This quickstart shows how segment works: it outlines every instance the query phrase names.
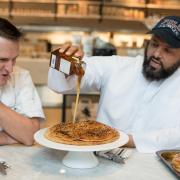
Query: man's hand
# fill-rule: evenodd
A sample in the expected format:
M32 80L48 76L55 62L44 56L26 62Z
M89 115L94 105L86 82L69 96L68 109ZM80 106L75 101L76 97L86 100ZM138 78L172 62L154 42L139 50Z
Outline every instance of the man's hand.
M83 57L84 53L83 52L79 47L75 46L70 46L72 45L65 43L67 44L65 44L61 46L60 45L59 52L63 58L67 59L67 60L71 61L71 63L70 74L68 75L72 75L75 74L79 76L83 76L84 74L85 67L85 63L82 61L81 61Z
M78 47L76 46L72 46L71 44L67 43L64 44L59 47L59 52L62 53L63 53L68 56L74 56L80 59L81 60L83 58L84 54L82 50Z

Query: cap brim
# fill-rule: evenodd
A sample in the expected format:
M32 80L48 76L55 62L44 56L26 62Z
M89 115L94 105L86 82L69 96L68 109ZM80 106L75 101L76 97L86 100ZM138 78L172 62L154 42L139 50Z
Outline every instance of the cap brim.
M170 45L170 47L175 48L180 48L180 42L177 38L176 39L172 33L164 29L152 29L152 30L147 33L149 34L153 34L163 39L166 43Z

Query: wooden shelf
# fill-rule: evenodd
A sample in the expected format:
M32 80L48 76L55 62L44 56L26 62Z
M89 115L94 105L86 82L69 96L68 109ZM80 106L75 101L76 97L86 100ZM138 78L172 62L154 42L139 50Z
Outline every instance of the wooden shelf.
M172 5L167 4L163 4L159 5L155 4L148 4L147 7L149 9L156 9L160 10L161 8L161 10L165 9L174 10L179 10L180 12L180 3L178 4L170 4Z
M66 15L65 16L63 15L57 15L56 18L64 18L67 19L65 18L69 19L67 18L81 19L87 19L87 17L86 16L78 15L74 16L74 14L70 14ZM89 14L88 19L98 19L101 17L98 15L90 15Z
M145 0L138 3L132 0L126 1L122 0L109 2L110 1L104 1L103 5L99 0L77 0L79 1L71 0L38 0L40 1L34 0L0 0L0 16L5 16L11 18L16 22L17 17L22 19L21 24L32 24L38 20L40 21L39 24L43 24L47 16L47 20L46 24L58 24L58 20L59 21L63 19L65 20L72 19L86 19L88 20L93 19L97 21L97 22L102 21L110 20L119 21L117 20L124 21L129 21L130 23L133 21L139 21L141 24L146 17L154 15L161 15L159 16L171 15L176 11L176 15L180 15L180 4L175 1L177 3L173 3L169 4L167 0L162 4L156 4L150 3L146 5ZM41 17L43 20L41 23ZM34 18L39 17L36 19Z
M54 15L52 14L45 14L47 15L41 14L35 14L37 13L32 14L28 14L28 17L27 16L26 14L20 13L11 13L12 16L21 17L27 17L27 18L30 17L40 17L38 18L42 17L47 18L45 17L50 18L54 18Z
M131 8L142 9L146 8L146 4L144 3L133 3L119 2L107 2L103 5L107 6L111 6L122 7Z
M55 0L37 0L39 1L35 0L13 0L10 2L15 3L40 3L44 4L47 3L51 3L49 4L55 3ZM4 1L9 2L9 0L0 0L0 1Z
M28 19L28 16L36 16L39 14L35 11L40 11L40 12L44 10L44 13L48 8L52 13L52 17L55 14L56 17L62 17L66 18L70 17L79 18L79 17L86 18L95 18L99 19L100 17L99 13L100 9L100 1L89 1L81 0L77 1L71 0L58 0L54 1L46 0L42 0L38 1L34 0L8 0L0 0L0 4L2 2L6 2L8 7L9 9L7 13L9 13L6 15L16 16L16 15L24 17L25 15L24 16L25 13ZM114 11L128 11L129 8L132 8L137 11L140 9L144 10L145 6L144 4L123 3L117 2L105 2L104 5L103 14L106 16L110 15L106 13L106 11L111 8L111 9L114 8ZM122 13L118 14L114 14L114 15L110 14L111 18L113 18L113 17L117 20L119 15L126 15ZM35 13L35 15L31 15L34 9ZM44 16L50 16L45 13ZM39 4L42 6L37 6L37 4ZM19 13L13 11L20 11ZM44 15L39 15L40 17ZM10 5L12 7L10 8L9 8ZM51 5L49 8L49 4ZM133 17L131 17L132 19L133 21Z

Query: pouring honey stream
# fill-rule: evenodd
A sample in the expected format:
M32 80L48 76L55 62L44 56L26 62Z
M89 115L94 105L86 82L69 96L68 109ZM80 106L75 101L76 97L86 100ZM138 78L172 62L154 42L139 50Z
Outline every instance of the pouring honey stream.
M75 65L77 70L79 71L77 72L76 73L78 77L77 77L76 92L76 98L74 111L73 116L73 123L75 123L77 114L77 111L79 99L80 92L81 80L84 74L84 71L82 63L85 63L79 60L81 59L74 57L72 57L73 61L74 59L76 63L73 65Z
M57 49L51 53L51 55L50 66L55 69L64 73L66 77L73 74L77 75L76 93L76 98L74 111L73 116L73 123L75 123L77 114L77 110L78 106L80 92L81 80L84 74L84 68L85 63L84 62L80 60L80 58L72 56L68 56L64 53L60 53L59 50L60 49Z

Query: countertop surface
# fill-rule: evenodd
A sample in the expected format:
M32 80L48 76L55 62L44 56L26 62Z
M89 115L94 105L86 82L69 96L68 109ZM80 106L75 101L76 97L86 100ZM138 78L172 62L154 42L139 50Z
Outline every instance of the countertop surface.
M138 153L135 149L133 152L125 164L119 164L102 158L98 158L100 162L98 166L90 169L74 169L66 167L62 163L62 159L67 152L59 150L52 149L38 145L36 145L29 147L21 145L12 145L8 146L1 146L0 151L0 157L5 159L7 163L12 167L7 170L7 175L0 175L0 179L7 180L71 180L75 180L75 178L79 180L127 180L125 179L132 180L170 180L177 179L175 175L167 168L155 154L146 154Z

